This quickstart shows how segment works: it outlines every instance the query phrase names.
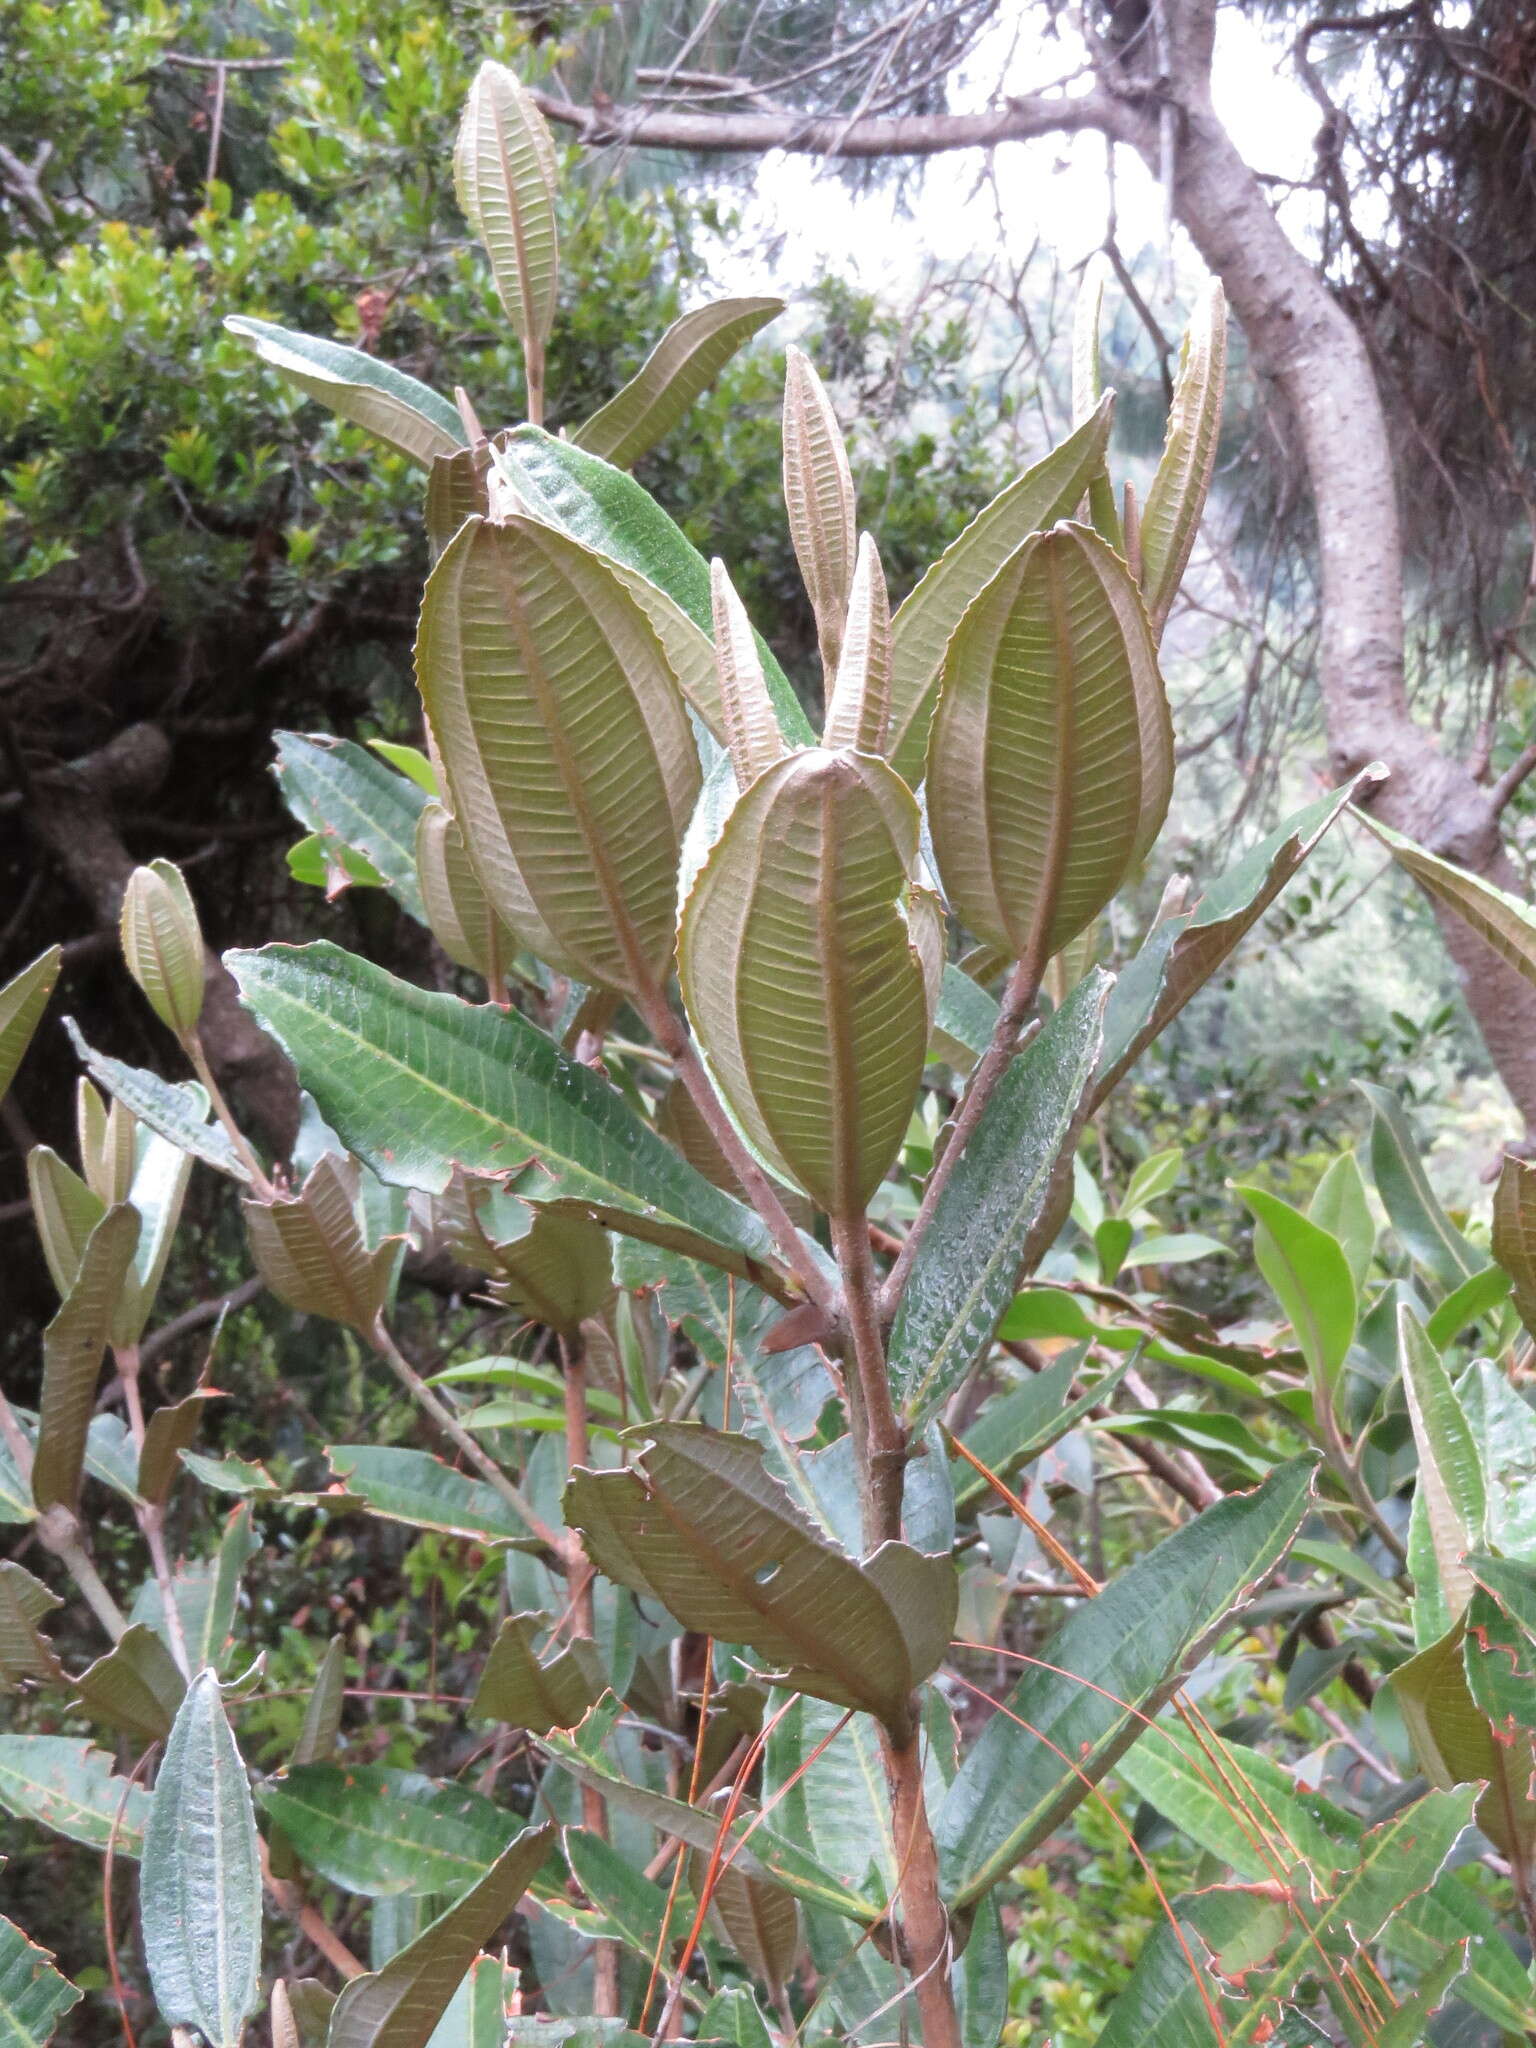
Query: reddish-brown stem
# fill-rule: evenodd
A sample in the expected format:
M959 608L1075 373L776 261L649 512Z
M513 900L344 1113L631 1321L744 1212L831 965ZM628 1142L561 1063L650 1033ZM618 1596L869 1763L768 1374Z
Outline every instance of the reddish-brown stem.
M563 1379L567 1459L569 1469L591 1462L586 1359L580 1336L561 1332L558 1337ZM566 1554L574 1636L589 1638L595 1637L594 1575L577 1529L566 1532ZM619 1944L606 1938L595 1943L593 2010L597 2018L615 2017L620 2013ZM592 1834L607 1840L608 1822L605 1798L595 1786L582 1784L580 1794L583 1826Z
M842 1276L848 1331L848 1380L856 1446L865 1549L901 1538L906 1433L894 1409L880 1325L877 1280L866 1217L858 1215L832 1219L833 1246ZM925 2048L960 2048L961 2034L953 1995L949 1920L940 1889L937 1855L927 1812L923 1778L920 1725L914 1712L902 1730L882 1727L880 1736L897 1852L901 1924Z
M834 1321L841 1307L835 1291L811 1255L767 1175L750 1154L720 1100L687 1031L662 995L636 1000L662 1052L673 1061L675 1071L755 1211L772 1234L785 1263L809 1299Z

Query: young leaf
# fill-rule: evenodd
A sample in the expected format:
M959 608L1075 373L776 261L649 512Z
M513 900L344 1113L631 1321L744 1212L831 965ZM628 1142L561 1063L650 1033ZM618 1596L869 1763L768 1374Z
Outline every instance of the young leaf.
M922 775L945 649L965 613L1031 535L1074 515L1094 475L1102 469L1114 402L1108 397L1060 446L1022 474L977 515L929 569L896 612L892 624L892 706L888 752L893 764L913 788Z
M1358 1308L1354 1278L1341 1244L1323 1228L1268 1191L1257 1187L1236 1187L1235 1191L1255 1219L1254 1246L1255 1260L1290 1323L1307 1364L1318 1399L1332 1401L1356 1327Z
M551 1039L517 1015L422 991L326 943L226 955L245 1002L288 1053L328 1125L388 1184L442 1193L456 1164L471 1172L506 1174L536 1159L566 1197L581 1201L612 1225L691 1252L752 1278L772 1254L772 1240L751 1212L697 1174L593 1071L565 1057Z
M1461 1615L1471 1598L1475 1581L1462 1560L1483 1540L1487 1501L1486 1484L1478 1446L1442 1361L1410 1308L1402 1304L1398 1311L1398 1336L1403 1388L1419 1458L1418 1484L1423 1494L1436 1574L1451 1619Z
M1162 455L1140 519L1141 581L1155 632L1161 636L1189 559L1214 470L1220 432L1225 378L1226 340L1225 300L1219 283L1212 281L1203 294L1185 339Z
M358 1170L355 1162L327 1152L315 1163L298 1194L246 1199L242 1204L253 1261L266 1284L279 1299L292 1308L350 1325L366 1336L372 1330L389 1299L402 1250L402 1239L391 1236L372 1248L366 1243L357 1210Z
M427 924L452 961L483 976L494 999L503 988L506 969L518 950L519 941L494 910L471 861L459 822L440 804L430 801L421 811L416 830L415 863Z
M55 983L62 958L62 948L53 945L0 989L0 1098L7 1092L45 1009Z
M791 538L816 621L824 674L829 685L836 673L855 564L856 542L856 503L846 446L827 392L807 355L792 345L787 350L783 424L783 483Z
M170 1083L150 1071L132 1067L90 1049L71 1017L62 1020L78 1055L94 1080L139 1121L172 1144L235 1179L248 1183L250 1173L238 1156L225 1129L210 1122L207 1092L196 1082Z
M44 1373L32 1477L33 1500L40 1511L57 1504L72 1510L77 1502L98 1375L124 1285L128 1280L140 1232L138 1211L125 1204L107 1211L90 1235L70 1291L44 1334Z
M775 298L726 299L689 311L671 324L634 378L569 436L573 443L625 470L675 426L741 347L783 310L783 301Z
M1308 1510L1314 1466L1301 1459L1280 1467L1255 1490L1211 1507L1109 1583L1103 1592L1068 1619L1044 1652L1050 1663L1030 1668L968 1754L934 1822L952 1907L978 1899L1062 1821L1141 1733L1143 1720L1174 1692L1187 1669L1232 1613L1279 1562Z
M418 680L456 814L489 898L514 931L526 893L563 954L589 981L631 993L650 993L671 969L678 849L700 784L697 757L680 687L642 610L599 556L537 521L517 518L498 523L469 520L439 559L426 586L417 645Z
M454 182L462 211L488 252L498 297L523 346L529 370L530 411L535 417L534 390L542 397L542 353L553 324L558 293L557 168L553 142L542 115L512 70L489 60L481 65L468 94L454 151Z
M314 1763L298 1766L259 1785L260 1803L304 1863L344 1890L370 1897L454 1893L475 1884L504 1852L519 1826L515 1816L479 1793L458 1785L442 1785L416 1773L378 1765Z
M73 1681L81 1704L93 1718L153 1743L167 1738L186 1691L186 1682L161 1634L141 1621L129 1627L113 1648Z
M906 911L918 831L917 805L891 769L871 757L808 748L771 767L742 795L694 881L680 916L678 953L680 986L696 1035L730 1106L765 1157L823 1208L843 1218L860 1213L893 1162L905 1134L924 1064L929 1026L927 984Z
M1384 771L1372 766L1340 790L1297 813L1204 891L1195 909L1158 923L1118 979L1106 1017L1104 1055L1091 1106L1096 1110L1143 1051L1220 968L1282 890L1351 799Z
M131 871L122 898L119 922L120 941L125 964L162 1023L183 1039L196 1028L202 1009L205 989L205 952L199 920L185 879L174 863L159 859Z
M30 1940L16 1924L0 1916L0 2036L10 2048L46 2048L59 2021L80 1999L83 1993L53 1967L53 1955Z
M417 880L415 849L417 823L429 798L414 780L389 768L366 748L325 735L306 735L280 730L274 734L277 780L286 806L299 821L321 837L328 849L337 844L363 856L407 913L421 923L427 920Z
M1307 1211L1308 1218L1340 1243L1350 1268L1358 1298L1363 1298L1363 1292L1375 1252L1377 1232L1364 1180L1353 1148L1337 1155L1328 1166L1315 1189Z
M940 1408L986 1351L1023 1272L1046 1247L1059 1225L1052 1198L1070 1172L1071 1157L1099 1054L1101 1025L1111 977L1095 969L1009 1066L945 1188L912 1268L891 1332L889 1359L894 1394L910 1422L919 1425Z
M1483 1262L1447 1217L1431 1188L1408 1121L1398 1097L1380 1086L1357 1080L1354 1085L1372 1107L1371 1162L1375 1186L1397 1235L1416 1263L1451 1289L1480 1272Z
M988 944L1041 968L1104 908L1159 830L1171 791L1172 751L1166 700L1140 596L1123 564L1090 529L1066 524L1026 542L965 615L944 656L941 691L929 743L927 785L933 845L946 895L968 928Z
M343 344L308 336L266 321L232 315L223 322L228 330L251 343L263 360L284 373L301 390L426 468L439 455L450 455L465 444L465 432L455 406L413 378L373 356Z
M475 1958L515 1908L555 1840L555 1827L525 1828L478 1883L377 1972L350 1981L335 2002L325 2048L423 2048Z
M1434 901L1450 909L1467 923L1504 962L1529 982L1536 982L1536 919L1531 906L1464 868L1436 856L1366 812L1356 810L1355 817L1364 824Z
M517 1614L505 1619L485 1663L469 1712L474 1719L494 1719L537 1734L576 1726L609 1687L596 1643L578 1636L545 1663L540 1661L534 1642L546 1618L535 1614Z
M47 1735L0 1734L0 1808L100 1851L112 1844L117 1854L138 1858L153 1795L116 1773L115 1759L107 1752L77 1738Z
M483 442L434 458L430 466L423 515L433 564L465 521L473 515L487 516L489 510L488 477L493 464L490 442ZM440 795L435 782L428 794Z
M1527 1332L1536 1331L1536 1165L1506 1152L1495 1191L1492 1224L1492 1247L1496 1260L1511 1279L1515 1304Z
M873 541L867 533L860 538L849 600L845 634L824 725L823 745L828 748L845 747L872 754L885 754L890 723L892 635L890 608L883 569Z
M717 689L722 729L738 787L744 789L781 759L786 751L752 627L723 562L711 562L711 585Z
M651 1427L632 1467L621 1471L573 1473L565 1498L567 1523L581 1531L593 1563L621 1584L661 1602L685 1627L750 1645L797 1689L875 1714L892 1726L906 1726L913 1689L945 1655L954 1618L957 1581L949 1558L926 1558L903 1544L885 1543L860 1565L831 1545L764 1469L762 1447L749 1439L691 1425Z
M529 426L498 438L498 462L532 512L595 551L633 571L665 593L705 636L713 630L709 565L666 512L632 476L584 450ZM814 743L814 733L793 688L767 643L756 635L768 690L786 740L791 745ZM718 735L721 730L701 704L701 711Z
M196 2027L212 2048L239 2048L244 2022L258 2005L262 1896L254 1813L245 1771L226 1718L215 1673L204 1670L193 1680L178 1712L159 1770L145 1838L140 1881L140 1913L145 1956L161 2017L168 2025Z

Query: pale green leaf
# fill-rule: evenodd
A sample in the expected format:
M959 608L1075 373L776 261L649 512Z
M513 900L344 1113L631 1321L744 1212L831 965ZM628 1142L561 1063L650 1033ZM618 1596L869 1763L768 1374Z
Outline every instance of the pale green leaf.
M1113 399L1108 397L1060 446L1027 470L984 508L930 567L893 618L892 697L889 755L897 769L914 787L922 775L943 660L948 643L969 607L1016 553L1027 537L1075 514L1091 480L1102 467L1112 419Z
M485 1663L469 1712L474 1719L492 1719L539 1734L576 1726L607 1689L607 1678L595 1642L579 1636L542 1663L534 1643L546 1617L520 1613L504 1620Z
M1473 1578L1462 1560L1483 1541L1487 1508L1487 1488L1479 1448L1443 1362L1410 1307L1398 1306L1398 1340L1403 1389L1419 1457L1418 1487L1421 1491L1440 1589L1452 1620L1464 1612L1473 1592Z
M262 1894L253 1806L245 1771L226 1719L215 1674L205 1670L194 1679L179 1710L158 1773L145 1839L140 1882L140 1913L145 1956L160 2014L165 2023L198 2028L211 2048L239 2048L245 2020L256 2008L259 1994Z
M806 354L792 345L786 349L783 424L783 485L790 535L816 622L824 674L829 684L837 670L856 556L856 501L845 442L825 387Z
M53 945L0 989L0 1098L6 1093L42 1017L56 981L62 957L62 948Z
M634 378L569 436L574 444L626 469L674 427L743 345L783 309L783 301L772 298L725 299L687 312L671 324Z
M823 1208L843 1218L860 1213L896 1157L910 1118L926 1053L928 1021L926 980L910 932L906 906L919 829L915 802L891 769L871 757L812 749L796 752L767 771L743 794L695 879L679 920L679 979L690 1020L713 1073L750 1139L777 1170L800 1186Z
M1331 1401L1336 1394L1340 1375L1355 1333L1358 1307L1354 1277L1340 1242L1325 1229L1269 1191L1258 1187L1240 1186L1234 1190L1255 1218L1254 1249L1256 1262L1289 1321L1309 1369L1318 1399Z
M504 921L516 932L525 892L562 954L588 981L644 995L671 969L678 849L700 784L697 757L681 690L646 615L601 557L541 522L516 517L499 523L470 519L442 554L427 583L417 644L417 677L455 811L487 894Z
M1220 284L1212 280L1205 288L1185 339L1164 448L1140 521L1142 585L1155 631L1160 637L1188 563L1214 471L1224 395L1226 348L1226 305Z
M426 468L438 455L450 455L466 441L456 408L428 387L385 362L346 345L299 333L266 321L244 316L229 316L224 327L253 345L259 355L307 394Z
M531 360L540 354L554 321L559 279L556 209L558 174L553 142L543 117L516 75L503 64L487 61L478 70L465 104L454 152L454 179L461 210L487 250L499 299ZM530 386L541 382L539 368L530 360Z
M364 857L404 909L420 923L426 919L416 874L415 841L418 819L428 799L416 781L391 769L364 747L325 735L305 735L281 730L275 733L277 783L290 812L319 837L332 859L344 848Z
M140 1232L138 1211L124 1203L107 1211L90 1235L69 1293L44 1333L44 1372L32 1476L33 1500L40 1510L58 1504L73 1509L78 1497L98 1376L122 1290L129 1276Z
M140 1855L153 1795L116 1772L116 1761L109 1753L75 1737L25 1734L0 1734L0 1804L10 1813L102 1852L110 1846L119 1855L135 1858Z
M946 649L928 753L927 792L933 847L947 898L968 929L988 944L1043 966L1103 909L1158 833L1171 792L1172 748L1167 703L1141 598L1124 565L1090 529L1068 523L1025 543L970 608Z

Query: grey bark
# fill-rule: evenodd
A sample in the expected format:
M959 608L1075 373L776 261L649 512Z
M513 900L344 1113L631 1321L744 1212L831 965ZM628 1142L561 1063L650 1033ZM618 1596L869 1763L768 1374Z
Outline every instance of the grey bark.
M1141 53L1098 53L1096 86L1077 99L1051 93L1014 98L982 116L872 117L851 124L780 114L705 114L581 107L544 98L544 111L588 142L729 153L770 149L860 156L923 155L1090 128L1135 147L1159 177L1171 170L1173 210L1222 285L1248 342L1250 361L1284 394L1296 423L1316 509L1320 576L1320 683L1332 768L1339 780L1375 759L1392 771L1374 804L1383 818L1435 852L1518 894L1520 884L1499 830L1503 792L1489 788L1410 714L1404 674L1403 565L1396 482L1380 394L1362 337L1315 268L1283 231L1256 177L1215 113L1210 91L1215 0L1163 0L1160 35L1144 37ZM1503 964L1464 922L1436 908L1437 920L1472 1014L1517 1109L1536 1134L1536 990Z

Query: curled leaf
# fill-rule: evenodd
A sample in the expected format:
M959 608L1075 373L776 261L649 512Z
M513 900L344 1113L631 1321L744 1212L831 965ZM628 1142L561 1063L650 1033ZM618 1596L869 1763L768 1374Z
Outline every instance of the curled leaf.
M785 1685L872 1713L894 1728L906 1728L912 1691L945 1655L953 1624L958 1580L948 1557L927 1557L901 1543L884 1543L860 1565L832 1544L765 1469L763 1447L751 1439L693 1425L665 1424L651 1428L632 1466L622 1471L574 1472L565 1495L566 1521L580 1530L597 1568L636 1592L660 1601L685 1627L749 1646L784 1673Z
M528 356L531 385L541 382L540 357L554 320L558 287L558 241L556 219L557 168L553 142L542 115L512 70L489 60L476 73L463 113L454 152L455 187L464 215L487 249L498 296Z
M680 688L646 615L602 558L534 519L514 518L499 524L472 518L444 552L427 583L417 644L417 675L455 813L491 904L514 931L524 930L530 903L561 955L589 981L633 993L653 991L671 968L674 886L680 842L700 783L696 752Z
M784 741L766 685L765 674L752 627L723 563L717 559L710 564L717 682L721 726L739 787L744 788L785 755Z
M227 330L250 342L264 361L283 372L296 387L427 468L438 455L450 455L464 445L465 433L454 405L423 384L376 357L346 345L292 331L270 322L243 316L230 316L223 322Z
M1155 632L1160 638L1189 560L1213 474L1220 432L1226 364L1226 310L1221 285L1213 280L1202 296L1184 342L1163 452L1138 523L1142 586Z
M784 492L792 542L816 620L824 673L829 680L836 674L856 556L856 502L845 442L825 387L807 356L793 345L787 349L783 429Z
M356 1163L329 1152L319 1159L297 1194L247 1199L243 1206L253 1259L268 1287L290 1307L350 1325L365 1334L372 1330L390 1295L403 1241L392 1237L371 1248L366 1242L357 1209L359 1175Z
M869 534L860 537L843 642L824 727L823 745L829 748L847 747L871 754L885 754L889 731L891 703L892 630L888 594L879 555Z
M851 1215L861 1211L889 1168L905 1133L925 1057L929 1020L928 984L909 920L910 873L917 842L916 805L892 769L865 755L808 748L776 764L743 794L695 878L679 923L679 978L693 1028L733 1111L766 1159L832 1214Z
M978 938L1042 966L1099 913L1155 838L1171 794L1172 752L1169 714L1145 612L1125 565L1090 529L1068 523L1027 541L966 614L944 657L941 692L929 744L928 801L934 848L946 895Z

